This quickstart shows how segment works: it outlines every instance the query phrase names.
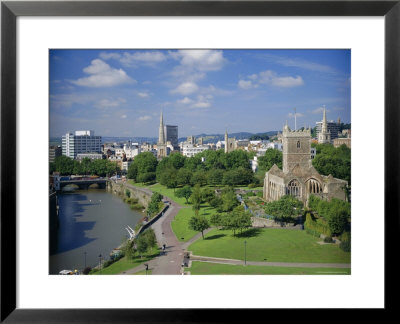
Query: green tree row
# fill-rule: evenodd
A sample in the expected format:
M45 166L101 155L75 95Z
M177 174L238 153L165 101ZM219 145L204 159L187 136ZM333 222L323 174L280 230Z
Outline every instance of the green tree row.
M66 156L58 156L54 162L50 163L50 175L55 171L60 173L62 175L90 175L107 176L111 176L117 173L120 169L116 163L104 159L92 160L88 158L85 158L80 161L72 159Z
M336 149L332 144L313 144L314 147L316 147L316 157L312 160L312 164L319 173L326 176L330 174L334 177L348 181L349 185L351 184L351 150L346 145L342 145Z
M144 183L155 181L170 188L175 188L187 185L193 186L197 184L201 186L207 185L246 185L259 181L255 178L251 169L249 161L255 154L239 150L227 153L222 150L215 151L211 150L207 150L192 157L186 157L178 153L174 153L158 162L153 153L145 152L138 155L128 169L128 178L133 179L137 182Z

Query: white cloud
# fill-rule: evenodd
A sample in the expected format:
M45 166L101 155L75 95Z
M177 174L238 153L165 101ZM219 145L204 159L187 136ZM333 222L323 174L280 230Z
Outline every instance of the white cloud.
M121 119L125 119L128 117L126 116L128 115L124 114L120 116Z
M248 89L253 88L253 85L251 80L239 80L238 85L239 88L244 89Z
M185 82L181 84L178 87L173 90L171 90L171 93L174 94L189 95L194 93L198 91L199 89L199 88L196 83L192 82Z
M256 80L258 77L258 75L257 74L253 74L247 77L252 80Z
M129 77L126 72L121 69L115 69L111 68L108 64L103 61L99 59L96 59L91 62L91 65L83 69L85 73L91 75L77 80L71 80L70 82L76 85L88 87L111 87L122 84L131 83L136 83L136 81Z
M137 119L140 121L146 121L152 119L152 117L148 115L144 115L146 116L142 116Z
M114 59L119 60L121 57L122 56L118 53L109 53L103 52L99 54L100 58L105 59L103 60Z
M139 92L135 93L138 94L136 95L142 98L148 98L150 96L149 93L145 92Z
M157 51L148 51L146 52L134 52L133 54L127 53L129 52L124 52L123 55L120 60L121 63L130 66L135 65L139 63L142 63L148 65L153 65L160 62L165 61L168 57L161 52Z
M180 60L181 65L186 66L192 67L200 71L216 71L222 68L226 61L221 50L180 50L176 52L169 52L172 58Z
M300 86L304 84L304 82L301 76L291 77L293 76L279 76L274 72L270 70L268 70L259 73L260 79L259 83L268 84L279 87L293 87Z
M213 97L209 95L200 95L198 96L197 97L196 102L191 105L190 107L193 108L209 108L211 105L211 100Z
M127 52L121 53L123 54L110 52L103 52L99 55L101 59L107 60L112 59L117 60L125 66L134 67L140 64L148 66L153 66L158 63L167 60L168 56L159 51L138 51L131 53Z
M196 103L191 106L191 107L196 108L207 108L211 106L211 103L209 102L196 102Z
M193 102L194 101L187 97L182 98L184 99L178 100L177 101L178 103L186 105L187 104L189 104Z
M115 99L102 99L97 101L95 105L96 107L101 108L115 108L120 106L121 104L126 103L126 100L122 98L119 98Z

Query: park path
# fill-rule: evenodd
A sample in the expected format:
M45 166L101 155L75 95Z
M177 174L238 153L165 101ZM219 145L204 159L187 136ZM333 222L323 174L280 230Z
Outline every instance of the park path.
M147 262L149 268L152 272L152 275L163 274L181 274L182 266L181 267L184 257L184 253L185 247L183 243L178 241L171 227L171 223L174 218L182 207L182 206L171 200L165 197L164 196L164 201L169 201L170 206L161 218L154 223L151 227L154 230L157 240L161 246L165 243L166 247L165 252L157 257ZM132 274L144 270L145 266L143 264L122 273L124 274Z

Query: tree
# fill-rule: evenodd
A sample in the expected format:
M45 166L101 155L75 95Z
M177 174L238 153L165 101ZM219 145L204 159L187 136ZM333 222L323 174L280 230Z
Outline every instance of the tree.
M140 182L138 180L138 176L141 174L149 173L154 174L152 173L156 172L157 164L158 163L156 157L150 152L144 152L137 155L131 165L129 166L128 173L128 177L132 177L136 182ZM131 169L133 170L129 171Z
M351 151L346 145L342 145L337 148L330 144L318 144L316 147L317 154L312 161L313 165L318 172L324 175L328 175L330 174L334 177L348 181L349 184L351 184Z
M194 172L192 176L191 181L193 185L198 185L203 186L207 184L207 172L202 170L197 170L199 171Z
M136 182L145 184L146 183L151 182L155 180L156 176L155 172L147 172L139 174L138 174L136 178Z
M176 178L178 185L182 185L182 186L191 184L192 173L190 170L183 167L184 168L180 168L177 173Z
M148 247L148 243L145 237L141 236L139 236L136 242L136 247L142 259L144 253L148 250L149 246Z
M159 173L158 182L159 180L160 184L167 186L167 188L176 188L178 184L177 179L177 171L176 169L172 167L168 167Z
M192 192L192 190L190 186L187 185L182 188L176 190L176 194L175 192L176 197L181 198L185 198L187 204L189 203L188 200L191 196Z
M267 171L275 164L280 168L282 169L282 152L276 149L268 148L264 155L258 158L258 161L259 169Z
M56 171L60 173L60 175L69 175L73 174L74 162L74 160L66 156L62 155L55 158L55 167Z
M227 213L222 217L222 221L221 224L228 229L232 230L235 237L237 229L238 230L243 231L243 229L247 228L252 226L251 219L251 215L250 213L245 211L243 206L236 206L231 213Z
M224 225L224 217L223 215L219 213L214 213L216 214L211 215L210 220L211 224L212 224L217 227L225 226Z
M224 173L225 171L221 169L211 169L210 171L209 169L207 176L208 184L216 186L217 185L221 185L223 180Z
M192 191L190 198L192 204L192 208L195 212L196 216L197 216L201 207L202 199L202 193L199 185L196 185Z
M150 202L147 208L147 212L151 215L153 215L157 214L160 210L160 202L162 201L163 197L161 194L154 192L152 195Z
M204 216L196 216L198 215L191 217L189 221L189 228L195 231L201 232L202 236L203 240L204 238L204 230L208 229L210 226L207 220Z
M221 196L222 204L217 208L218 212L227 212L233 210L233 208L239 205L239 201L238 201L235 193L233 188L231 187L227 187L222 190Z
M279 200L270 202L265 205L265 212L269 215L271 215L282 221L294 221L294 217L302 214L303 203L294 197L289 195L283 195Z
M340 209L333 213L328 221L328 225L333 235L334 234L340 235L345 229L348 222L348 217L347 213L344 209Z
M202 197L205 202L210 203L212 199L214 199L216 197L215 192L216 191L210 188L207 187L202 190Z

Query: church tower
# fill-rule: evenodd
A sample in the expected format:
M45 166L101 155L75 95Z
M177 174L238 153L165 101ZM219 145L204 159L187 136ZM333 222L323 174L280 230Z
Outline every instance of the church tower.
M327 122L326 117L326 109L324 105L323 115L323 119L322 122L321 131L318 136L318 143L320 144L331 143L331 136L329 131L328 130Z
M284 173L288 173L297 165L304 169L309 169L311 162L311 130L310 128L302 130L292 131L286 121L286 124L283 129L282 136L283 158L282 164L282 168Z
M161 110L160 122L159 131L159 135L157 145L157 157L160 159L167 156L167 148L165 138L164 127L163 118L163 114Z

